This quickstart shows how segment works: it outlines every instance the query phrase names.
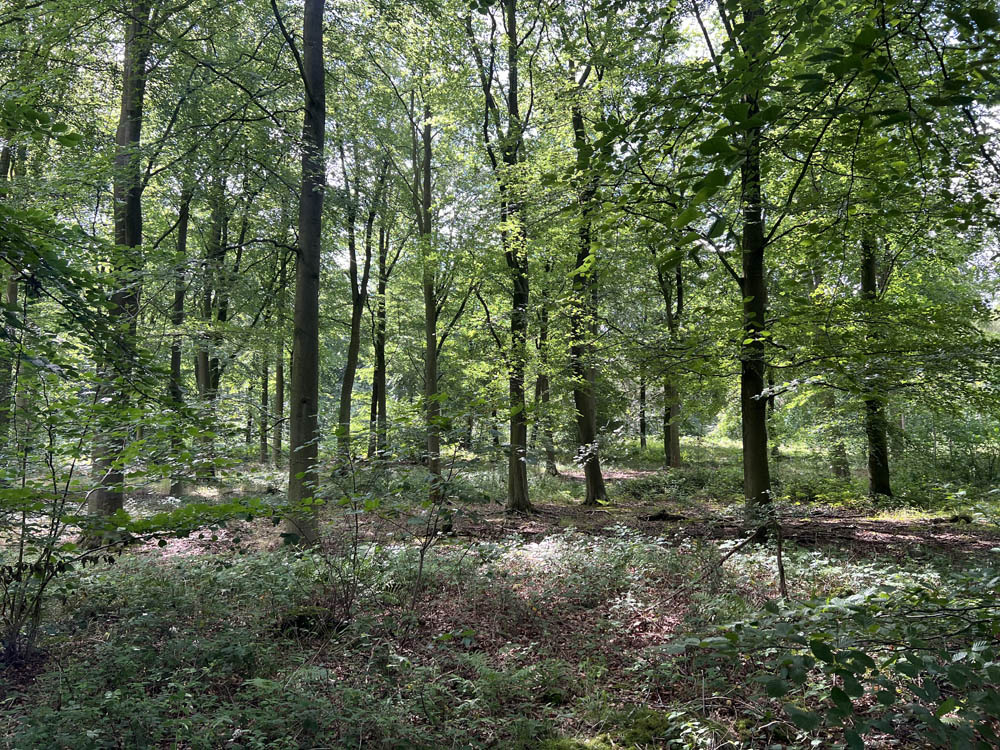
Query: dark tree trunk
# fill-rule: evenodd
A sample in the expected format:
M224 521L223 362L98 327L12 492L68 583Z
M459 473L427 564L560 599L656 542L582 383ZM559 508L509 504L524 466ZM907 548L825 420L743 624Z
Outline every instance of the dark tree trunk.
M771 457L777 459L780 455L780 449L779 438L776 431L775 422L775 413L776 407L774 391L775 382L771 368L767 368L767 384L769 392L767 399L768 432L771 445L770 449Z
M647 446L647 432L646 409L646 383L644 375L640 375L639 390L639 417L638 419L639 425L640 446L643 451Z
M227 223L224 188L224 178L219 177L211 191L211 211L209 229L205 244L205 255L202 267L203 282L202 286L201 317L205 331L200 334L195 362L196 384L204 413L203 418L210 422L214 422L215 403L221 378L220 358L215 350L221 342L221 333L215 323L225 323L228 316L225 288L225 266ZM205 482L216 477L213 461L215 453L214 436L207 430L201 441L201 459L198 477Z
M259 431L259 462L264 465L268 465L269 454L268 433L270 416L269 411L269 362L266 354L262 353L261 358L262 365L260 375L260 385L261 389L260 400Z
M548 336L549 323L548 294L546 289L544 296L540 313L538 345L539 357L539 374L536 381L536 418L535 425L541 424L542 443L545 456L546 473L550 476L559 476L554 445L552 418L550 411L550 394Z
M9 449L8 442L13 413L13 405L15 362L16 353L13 344L16 334L12 327L7 327L6 335L7 341L11 343L11 355L0 358L0 443L6 456L12 456L15 452ZM9 309L13 309L17 306L18 286L13 272L5 284L4 301Z
M6 326L6 339L11 345L10 354L0 357L0 451L9 456L13 455L13 451L7 450L10 425L13 409L12 399L13 395L14 365L14 349L12 344L16 334L11 326ZM4 197L11 170L11 148L6 144L0 151L0 197ZM17 290L16 273L12 271L5 283L4 302L12 310L17 304Z
M424 308L424 403L426 438L426 463L430 477L427 499L434 505L441 501L440 423L441 417L441 407L438 391L438 339L437 326L439 310L436 287L437 277L432 231L432 145L431 112L429 106L425 104L418 148L416 126L413 133L414 192L417 211L419 238L422 266L422 288Z
M296 266L293 355L291 372L288 499L293 508L314 495L317 481L316 462L317 458L319 377L319 294L322 216L324 187L324 131L326 114L323 51L323 22L324 0L304 0L302 70L305 93L305 108L302 144L302 180L299 201L298 241L299 249ZM306 543L314 543L320 534L314 513L296 512L286 519L285 532Z
M597 332L596 260L592 245L592 217L596 192L596 182L589 174L589 159L586 155L587 140L582 112L577 104L573 104L571 116L578 171L585 181L577 190L580 211L576 265L573 276L573 290L570 315L571 339L570 355L579 442L577 458L584 468L586 491L584 504L590 506L601 504L608 500L600 463L596 392L596 373L593 361L592 342Z
M343 465L352 459L351 428L353 390L359 358L361 338L361 323L368 298L368 289L373 251L373 229L386 177L387 164L383 163L366 220L363 236L364 256L360 276L358 267L356 226L358 205L360 200L360 185L356 177L353 190L349 178L344 147L339 145L346 192L348 196L347 223L349 262L348 271L352 301L348 350L341 387L338 415L338 458Z
M679 427L681 406L679 393L668 375L664 379L664 449L666 465L671 468L677 468L681 466L680 431Z
M369 458L379 456L385 452L387 445L387 376L385 352L387 332L387 314L386 297L390 271L388 263L388 244L389 236L385 226L380 226L379 231L378 266L378 277L373 337L374 359L373 385L370 410Z
M682 463L680 444L680 425L681 397L669 370L663 377L663 423L664 459L666 467L675 468L680 467ZM657 279L664 302L665 314L671 341L678 340L680 322L684 309L683 268L679 263L671 277L665 268L657 266ZM652 253L656 258L655 248Z
M182 475L179 469L179 457L183 450L183 442L180 428L184 403L182 383L182 366L183 342L180 329L184 322L185 315L187 244L192 194L190 189L186 188L181 193L177 230L176 256L174 266L174 296L171 317L171 324L174 330L171 340L171 350L169 394L176 421L171 434L171 452L173 459L178 465L172 473L170 491L171 496L179 496L182 491Z
M119 408L127 407L131 394L127 384L131 358L129 350L136 330L141 288L138 277L142 253L142 184L139 152L146 84L146 65L150 50L150 0L132 0L129 7L123 59L121 107L115 139L115 154L113 175L114 217L114 239L119 248L127 248L128 259L118 264L116 286L111 296L110 315L118 324L117 335L125 342L123 346L108 348L107 359L99 365L98 400L109 399ZM98 425L93 447L92 475L99 484L89 495L88 504L91 514L110 515L121 509L124 501L124 470L118 459L126 446L129 430L113 417Z
M285 388L284 361L285 357L284 344L286 291L287 283L287 256L283 256L279 274L278 321L278 339L276 349L276 359L273 408L272 447L272 460L275 467L280 467L283 461L282 452L282 440L284 428L284 410Z
M743 340L750 343L743 344L741 354L741 403L744 491L748 524L758 528L762 526L769 512L771 497L767 427L767 400L764 396L766 360L764 338L761 334L766 325L767 293L765 269L766 240L764 226L761 169L761 129L757 127L745 130L743 146L747 155L741 169L741 183L743 220L742 262ZM744 29L753 28L763 14L762 0L743 0ZM749 65L758 67L763 37L755 33L746 33ZM748 107L748 117L753 118L760 110L760 94L758 90L747 93L744 100Z
M887 419L885 413L885 393L878 387L879 377L867 378L867 382L877 384L868 393L865 399L865 428L868 450L869 490L872 495L892 496L888 457ZM862 239L861 294L869 314L872 312L870 308L876 304L878 296L877 279L877 259L875 242L867 236ZM875 338L871 333L868 338Z
M509 397L510 443L508 464L507 511L515 513L526 513L533 510L529 497L527 477L527 413L525 395L525 377L527 346L529 290L529 272L522 198L518 194L514 173L524 158L523 132L526 124L520 113L519 90L519 51L524 41L517 36L517 0L502 0L500 7L507 60L505 85L502 89L505 95L503 111L494 92L497 74L492 51L488 61L478 46L473 29L471 11L466 18L466 31L475 60L483 90L486 126L483 131L484 144L498 183L500 203L501 239L511 283L510 345L507 354Z

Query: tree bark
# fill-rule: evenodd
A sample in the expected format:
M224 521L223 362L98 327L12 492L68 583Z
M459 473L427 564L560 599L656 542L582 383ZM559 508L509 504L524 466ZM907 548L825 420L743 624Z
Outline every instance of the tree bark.
M358 267L356 226L358 205L360 200L360 178L356 178L353 190L350 183L344 147L341 143L339 147L346 191L348 195L347 224L349 263L348 271L352 300L349 343L341 389L338 413L338 451L340 463L347 464L351 459L351 426L353 391L360 351L361 335L361 323L368 297L368 289L373 251L372 239L374 223L379 207L386 177L387 163L383 162L377 181L373 198L367 216L363 236L364 255L360 277Z
M285 307L287 280L287 256L283 256L279 274L278 323L278 339L276 347L276 359L273 408L272 447L272 460L275 467L280 467L283 461L282 452L282 442L284 427L284 408L285 386L284 364L285 354L284 348L285 314Z
M592 342L597 333L596 259L592 245L592 217L596 192L596 181L590 176L589 161L584 149L587 140L582 112L578 104L573 104L571 116L579 174L586 176L578 191L579 211L578 246L570 314L571 340L570 355L579 442L577 458L584 470L586 489L584 505L593 506L607 502L607 493L600 463L599 440L597 425L596 372L593 361Z
M548 336L549 322L549 298L547 288L543 294L542 306L540 312L538 344L539 360L539 372L536 382L536 412L535 425L541 424L542 445L545 456L546 473L550 476L559 476L554 445L554 438L550 405L549 352Z
M171 452L175 467L171 477L170 495L176 497L182 493L182 473L179 469L180 457L184 447L180 428L184 403L182 383L182 366L183 342L180 329L184 322L185 314L187 247L192 193L189 188L184 188L181 194L178 218L176 255L174 266L174 297L171 316L171 324L174 330L171 340L171 349L169 394L176 421L171 434Z
M645 374L640 375L639 390L639 410L638 421L640 441L640 449L645 450L647 446L647 432L646 409L646 385Z
M268 431L270 422L269 407L269 362L265 352L261 356L260 389L261 387L260 402L259 429L259 462L264 465L268 465L269 455Z
M679 468L682 464L682 459L680 445L680 431L679 427L681 407L679 393L668 374L664 378L664 448L666 465L671 468Z
M742 259L743 337L744 343L741 350L741 402L744 492L748 525L759 529L770 508L771 498L767 427L767 399L763 397L766 362L764 336L767 306L767 290L765 270L766 239L764 229L761 165L761 127L746 130L744 146L746 158L741 168L741 183L743 218ZM748 62L751 67L758 67L763 37L752 27L762 22L763 6L760 0L743 0L742 5ZM752 118L760 112L760 90L747 92L743 102L748 105L748 118Z
M864 419L868 450L869 492L873 495L892 496L888 457L887 419L885 413L885 395L877 377L865 379L869 383L875 383L875 387L869 390L864 402L865 408ZM870 238L866 236L862 239L861 294L869 314L872 312L870 308L876 304L878 296L877 281L877 264L876 243ZM870 332L869 338L875 338Z
M422 268L422 292L424 307L424 403L426 438L426 463L429 474L428 497L430 504L435 505L441 502L442 483L440 453L440 434L441 406L438 391L438 339L437 326L439 310L436 286L437 282L436 263L433 245L432 208L432 144L431 111L429 105L425 104L418 148L416 126L413 135L414 195L416 203Z
M681 396L669 371L663 374L663 429L665 465L670 468L681 467L682 457L680 447L680 424ZM657 266L657 279L663 300L667 325L671 341L676 341L679 334L679 328L684 308L683 266L678 263L672 278L663 267ZM656 257L655 248L651 248L654 258Z
M127 250L127 259L117 264L115 289L110 299L110 315L119 325L118 335L126 342L134 341L139 309L141 284L137 276L141 265L142 243L142 185L139 152L146 85L146 65L150 50L150 0L132 0L129 7L123 59L121 109L116 133L113 177L114 217L114 237L116 245ZM98 425L93 446L92 474L98 485L89 493L88 504L90 514L109 515L121 509L124 502L124 469L119 460L126 446L129 431L112 416ZM127 385L131 358L128 345L109 348L108 360L99 365L98 401L108 400L120 408L127 407L131 394Z
M10 427L14 411L13 407L15 359L16 350L13 344L16 334L12 328L8 326L6 338L10 345L10 355L0 357L0 446L5 447L3 453L8 456L12 456L15 452L9 448ZM13 271L5 283L4 301L8 308L13 309L17 305L18 289L16 278Z
M0 446L7 448L13 408L14 348L12 344L16 335L11 327L7 327L6 341L11 345L10 354L0 356ZM6 194L6 183L10 177L12 152L8 144L0 150L0 198ZM14 308L17 302L17 288L16 273L12 270L5 283L4 300L8 308ZM3 450L8 456L13 455L13 451Z
M387 334L387 301L386 297L391 268L388 262L389 234L385 226L380 226L378 245L378 274L375 316L373 336L374 359L373 386L371 399L370 416L369 457L373 458L383 455L387 447L387 374L385 353Z
M299 200L298 239L299 249L296 266L293 355L291 373L288 500L294 509L313 496L317 486L319 367L319 295L322 216L325 175L323 152L326 110L323 52L323 22L324 0L304 0L302 71L305 94L305 108L302 143L302 179ZM289 539L315 544L320 534L314 512L304 510L304 505L286 518L285 531Z

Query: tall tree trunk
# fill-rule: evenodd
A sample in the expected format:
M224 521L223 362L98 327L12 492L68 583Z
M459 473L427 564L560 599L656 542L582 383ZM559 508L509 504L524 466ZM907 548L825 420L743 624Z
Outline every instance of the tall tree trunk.
M669 375L665 375L664 380L664 448L666 465L671 468L677 468L681 466L682 460L680 445L680 431L679 427L681 406L680 401L680 396Z
M210 192L211 209L208 235L206 239L202 267L202 286L201 317L204 330L200 333L195 358L195 376L204 419L210 423L214 423L214 413L221 375L220 359L215 349L220 345L221 335L215 322L225 323L228 314L225 289L225 265L227 222L224 187L225 179L219 175ZM201 440L201 457L198 479L208 481L215 477L214 459L215 455L214 436L206 429Z
M114 217L114 238L117 246L127 249L128 259L116 264L116 287L111 296L110 314L119 326L117 334L127 343L120 347L109 347L107 358L99 367L98 401L108 400L123 409L130 400L127 372L131 358L129 350L136 330L141 288L138 272L141 266L142 244L142 184L139 151L146 84L146 65L150 50L150 0L132 0L129 7L123 59L121 109L115 139L115 154L113 175ZM124 506L124 469L119 459L126 446L128 430L113 417L98 425L94 440L92 470L94 479L99 483L89 495L88 503L91 514L111 515Z
M12 407L14 364L14 350L11 344L10 353L0 356L0 452L12 455L12 451L7 450L10 425L12 414ZM0 151L0 199L6 194L6 183L10 178L12 151L9 145L4 145ZM10 310L15 307L17 300L17 291L16 272L12 270L5 283L4 301ZM8 326L6 332L6 339L9 345L14 341L14 330Z
M325 172L323 153L326 110L323 52L323 22L324 0L304 0L302 71L305 93L302 154L302 180L299 201L299 249L296 266L293 355L291 373L288 499L293 508L314 495L317 483L319 368L319 295L322 216ZM320 533L314 513L298 511L286 518L285 533L307 543L315 543Z
M868 450L869 490L872 495L881 495L892 496L888 458L887 420L885 413L885 393L877 386L870 390L865 399L865 428ZM866 236L862 239L861 294L866 306L868 315L872 312L870 308L876 304L878 295L877 282L877 265L876 244L870 237ZM869 382L878 382L879 377L865 379ZM869 333L870 339L875 337Z
M600 462L597 422L596 376L591 343L597 332L596 260L592 245L592 216L597 185L590 175L589 162L585 149L587 143L583 116L579 105L573 104L571 116L578 170L585 181L580 187L578 197L580 212L576 265L573 276L573 290L570 315L571 339L570 356L573 379L573 393L576 410L579 443L577 458L584 468L586 491L584 504L590 506L607 502L607 494Z
M425 104L420 139L419 157L414 129L413 164L420 165L414 174L414 192L420 198L417 206L419 238L422 266L422 289L424 308L424 400L426 439L426 461L429 473L428 499L434 505L441 501L442 483L440 453L440 434L441 406L438 391L438 339L437 326L439 310L436 286L437 282L436 263L433 245L432 208L432 144L431 111L429 105Z
M376 457L382 455L386 449L387 409L387 377L385 353L387 326L387 314L386 297L389 278L388 253L388 232L383 225L379 227L378 265L378 275L373 337L374 359L373 386L371 399L370 418L369 457Z
M744 132L745 160L741 168L741 183L743 218L742 264L743 340L749 342L741 346L741 405L744 485L747 521L751 526L761 527L769 511L771 498L767 427L767 399L763 397L766 363L764 339L761 333L766 328L767 290L765 270L765 238L761 170L761 127L753 127ZM743 0L742 4L748 63L752 68L759 66L764 37L755 26L762 24L763 8L761 0ZM752 119L760 112L760 90L747 92L743 102L748 105L748 118Z
M174 297L171 316L171 324L174 330L171 340L171 349L169 394L176 421L171 434L171 455L176 465L171 476L170 496L178 497L182 491L182 474L179 470L179 457L183 449L183 442L180 426L184 404L182 381L182 337L180 329L184 322L185 315L187 244L192 193L188 187L181 192L177 231L177 243L174 267Z
M516 196L514 186L508 183L513 177L509 174L524 159L522 123L519 104L519 50L522 43L517 30L517 0L503 0L507 55L507 97L508 131L503 148L503 160L508 172L504 177L501 218L506 229L503 233L505 257L512 281L510 333L511 331L509 386L510 450L508 458L508 488L507 511L524 514L533 510L529 496L527 473L527 413L525 395L525 375L527 354L528 308L530 298L528 257L522 200Z
M552 420L550 409L549 348L548 340L549 318L549 299L547 288L543 293L542 307L540 313L538 342L539 360L539 372L536 383L536 424L541 423L542 444L545 455L546 474L550 476L560 476L556 461Z
M680 447L680 425L681 397L670 371L663 374L663 429L665 466L675 468L682 466L682 457ZM657 270L657 279L664 302L665 314L671 341L678 340L680 322L684 309L683 267L678 263L672 277L658 263ZM655 249L651 248L655 260L656 254Z
M643 451L647 446L647 432L646 409L646 382L644 373L640 375L639 390L639 416L638 420L639 424L640 446Z
M272 447L272 459L275 467L280 467L282 463L282 439L284 428L284 410L285 384L284 365L285 353L284 349L285 313L285 307L287 280L287 256L283 256L279 274L278 321L277 327L278 337L276 348L276 359L273 408Z
M266 353L262 352L261 357L260 388L261 386L260 403L259 430L259 462L264 465L268 464L269 455L268 432L270 419L269 410L269 363Z
M361 322L367 302L372 255L372 236L374 223L379 206L386 176L387 167L384 162L379 175L374 197L367 216L363 237L364 255L362 271L359 277L357 253L357 235L356 231L357 209L360 198L360 187L356 178L353 190L350 183L344 146L341 142L339 147L346 191L348 195L347 226L349 259L349 277L352 301L349 344L341 388L338 415L338 451L340 463L345 464L351 460L351 426L353 390L359 358L361 338Z
M13 345L16 333L12 327L7 327L6 338L10 348L10 354L0 358L0 440L1 452L8 456L13 455L13 451L9 449L10 426L13 414L14 368L16 351ZM13 309L17 306L18 286L13 271L5 284L4 301L8 309Z

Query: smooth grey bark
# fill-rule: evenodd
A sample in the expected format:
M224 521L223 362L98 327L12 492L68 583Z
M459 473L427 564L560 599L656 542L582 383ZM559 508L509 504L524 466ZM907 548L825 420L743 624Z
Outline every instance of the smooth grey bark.
M325 85L323 54L323 22L324 0L304 0L301 70L305 93L305 107L302 135L302 173L299 199L298 246L293 323L294 328L289 419L288 501L295 511L285 518L285 532L289 538L311 544L318 540L319 530L314 511L299 509L303 501L313 497L317 486L319 370L319 301L322 215L324 194ZM286 40L295 51L294 42L288 35Z
M123 56L121 106L115 138L115 153L113 175L113 198L114 238L116 245L127 250L115 269L116 285L110 300L110 316L118 325L117 334L124 343L134 340L139 310L141 285L137 276L141 264L142 246L142 183L139 151L147 76L146 66L151 47L150 0L132 0L129 5ZM112 415L98 424L93 443L92 475L97 484L88 496L88 510L94 515L111 515L124 506L124 469L119 459L126 447L129 431ZM127 343L121 346L109 346L103 362L99 363L98 401L110 400L120 407L128 405L131 395L127 382L131 359Z

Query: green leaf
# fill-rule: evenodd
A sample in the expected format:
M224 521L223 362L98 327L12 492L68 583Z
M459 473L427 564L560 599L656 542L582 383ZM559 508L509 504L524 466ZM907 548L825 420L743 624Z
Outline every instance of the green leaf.
M773 698L779 698L789 693L790 687L786 681L780 678L775 677L765 681L765 688L767 695Z
M791 704L785 704L783 708L786 713L794 724L805 731L813 731L820 725L820 716L813 712L804 711Z
M816 639L810 640L810 649L815 656L820 660L827 663L833 663L835 660L835 655L829 645L822 641Z

